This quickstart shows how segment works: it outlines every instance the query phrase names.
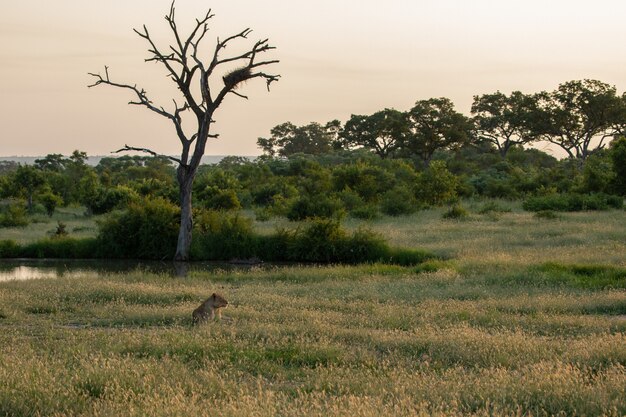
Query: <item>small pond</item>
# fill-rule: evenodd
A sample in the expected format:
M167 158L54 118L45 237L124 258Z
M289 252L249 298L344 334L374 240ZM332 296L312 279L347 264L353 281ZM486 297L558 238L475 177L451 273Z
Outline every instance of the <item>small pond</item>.
M241 265L218 262L194 262L182 264L171 262L124 260L69 260L47 259L12 259L10 260L0 260L0 282L16 280L45 279L52 279L62 277L81 277L88 276L99 277L114 273L126 273L140 271L151 273L164 274L172 276L184 276L190 272L208 272L218 270L248 270L259 265ZM267 263L262 265L266 267Z

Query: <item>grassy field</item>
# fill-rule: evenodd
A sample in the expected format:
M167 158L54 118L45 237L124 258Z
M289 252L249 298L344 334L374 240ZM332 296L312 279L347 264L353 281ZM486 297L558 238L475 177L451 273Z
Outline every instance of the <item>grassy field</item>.
M467 221L442 221L442 210L425 211L406 217L381 219L368 225L389 237L393 245L430 249L451 259L409 268L384 265L270 268L208 274L195 273L185 279L145 273L0 283L0 416L111 416L170 416L193 415L232 416L529 415L626 416L626 211L567 213L554 220L539 219L511 205L511 212L479 214L481 203L474 204ZM232 304L225 313L234 321L191 327L191 310L215 290L223 294ZM280 221L259 224L261 230L272 230ZM348 228L363 226L361 222L347 221Z
M0 239L5 240L12 240L19 244L29 243L49 237L54 234L57 229L59 222L66 225L66 231L72 236L77 238L90 237L94 237L97 233L96 216L84 216L85 209L81 207L64 207L56 210L54 214L50 217L44 214L35 215L30 217L31 222L25 227L18 227L0 228Z

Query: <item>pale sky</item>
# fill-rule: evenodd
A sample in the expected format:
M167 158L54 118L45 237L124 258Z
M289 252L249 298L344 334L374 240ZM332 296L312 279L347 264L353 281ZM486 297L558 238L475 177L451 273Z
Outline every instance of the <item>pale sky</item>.
M249 102L231 94L215 115L214 132L221 135L207 147L207 154L258 155L257 137L267 137L272 126L288 121L299 124L340 119L343 123L353 114L369 114L387 107L406 111L418 100L445 96L455 101L458 110L468 115L473 95L518 90L529 93L556 88L561 82L592 77L616 86L620 93L626 89L626 44L624 37L626 0L325 0L309 1L289 0L177 0L178 27L187 28L210 7L215 15L203 46L211 53L218 35L223 38L247 27L254 29L249 42L268 37L276 49L270 57L282 60L271 69L283 77L267 92L262 80L254 80L239 91L250 96ZM151 148L163 154L179 154L179 144L170 122L142 107L126 105L132 97L129 92L105 86L89 89L89 72L99 72L108 64L112 80L143 86L155 103L170 108L173 97L179 97L161 66L143 61L148 56L146 45L131 29L146 24L164 50L169 42L167 25L163 17L169 9L170 0L0 0L0 156L24 155L69 154L76 148L92 155L106 154L126 144Z

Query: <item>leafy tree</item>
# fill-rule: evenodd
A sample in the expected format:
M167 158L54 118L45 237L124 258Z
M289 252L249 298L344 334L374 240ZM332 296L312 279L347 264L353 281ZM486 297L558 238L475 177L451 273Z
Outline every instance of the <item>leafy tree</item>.
M87 153L76 150L67 158L60 154L48 154L43 158L35 160L35 167L44 172L47 180L54 194L60 196L65 203L75 203L80 202L80 197L79 192L76 186L91 168L86 164L87 158Z
M96 79L92 86L107 85L130 91L136 98L129 104L142 106L172 122L182 149L180 157L167 157L178 164L177 177L180 193L180 226L176 248L175 260L188 261L191 243L193 223L192 216L192 187L209 139L218 137L210 132L216 112L229 94L247 98L238 89L247 81L258 78L266 80L267 86L278 80L279 76L263 71L268 66L279 60L262 60L261 56L275 48L270 46L267 39L257 41L245 51L228 56L222 56L226 48L238 40L247 39L252 30L247 29L218 41L208 60L203 61L200 53L203 49L201 44L209 30L209 21L213 16L210 11L202 18L197 20L188 36L184 36L179 29L175 20L174 1L165 19L172 33L174 40L173 44L164 49L158 46L144 24L143 30L134 30L138 35L148 43L151 57L146 60L164 65L168 75L182 94L182 104L175 100L173 110L169 111L153 102L146 91L135 84L123 84L111 80L107 66L103 74L90 74ZM126 146L119 151L141 151L154 155L158 154L151 149ZM190 110L192 114L189 123L183 123L183 117ZM190 135L186 129L191 123L195 127ZM228 71L220 72L225 67ZM192 84L198 88L193 89Z
M610 188L615 179L615 174L612 162L608 155L603 151L594 154L588 157L583 168L582 175L582 191L589 193L606 193L611 191Z
M447 167L443 161L433 161L427 169L420 174L416 183L416 198L420 201L430 205L440 205L454 200L457 196L457 189L459 185L458 178L448 171Z
M0 161L0 175L4 175L5 174L14 172L17 168L18 167L18 163L14 161Z
M342 143L346 147L364 148L374 152L383 159L393 155L401 147L408 132L408 127L406 118L404 113L394 109L385 109L369 116L359 115L352 115L350 119L346 122L343 129L339 135Z
M338 121L332 121L323 126L315 121L304 126L297 126L289 122L276 126L272 129L270 138L259 138L256 142L266 155L273 156L279 155L285 157L298 153L316 155L328 153L333 149L333 144L337 127Z
M617 95L614 87L600 81L586 79L581 81L577 80L560 84L556 91L549 93L543 93L538 96L541 106L541 117L535 121L533 129L541 138L562 148L570 158L575 158L583 162L594 152L604 148L607 140L615 134L615 126L624 122L616 119L620 113L621 100Z
M333 170L333 177L334 189L340 192L348 189L354 191L366 202L376 202L384 192L394 185L395 181L393 175L379 166L364 162L357 162L357 163L340 166Z
M405 153L419 157L423 162L425 166L428 166L435 151L445 149L455 149L468 142L472 135L473 124L467 117L456 111L452 102L446 98L434 98L418 101L408 114L409 130L403 149Z
M613 165L613 171L615 172L614 183L614 190L620 195L626 195L626 137L621 137L611 142L610 155Z
M38 196L38 199L45 208L47 213L50 217L53 215L55 210L58 206L63 204L63 201L61 197L55 194L50 191L48 191Z
M474 121L479 137L488 141L496 146L502 158L505 158L510 148L515 145L523 145L536 140L532 128L533 117L537 117L537 102L534 96L524 94L519 91L513 91L509 97L499 91L495 93L475 96L471 111L474 116Z
M60 172L64 170L67 161L62 154L48 154L43 158L34 160L34 166L41 170L45 171Z
M14 175L14 183L17 188L17 192L25 196L27 200L27 207L29 211L32 211L33 205L33 198L36 192L46 184L45 176L41 171L32 166L26 165L20 165Z

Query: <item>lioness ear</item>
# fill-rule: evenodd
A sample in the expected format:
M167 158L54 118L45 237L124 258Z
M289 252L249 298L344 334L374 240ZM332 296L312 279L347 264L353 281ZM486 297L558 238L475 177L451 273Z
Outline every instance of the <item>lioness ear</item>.
M216 293L213 293L212 296L212 297L215 301L216 297Z

